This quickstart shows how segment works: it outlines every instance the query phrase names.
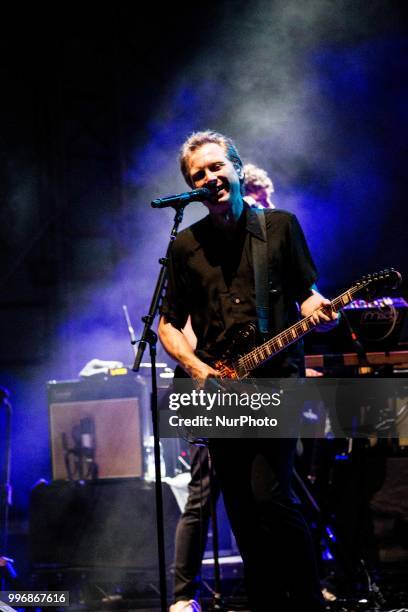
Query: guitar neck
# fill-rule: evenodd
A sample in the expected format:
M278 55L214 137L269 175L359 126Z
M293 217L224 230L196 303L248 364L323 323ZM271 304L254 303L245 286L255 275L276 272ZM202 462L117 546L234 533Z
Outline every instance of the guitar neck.
M312 320L311 316L302 319L290 327L251 351L237 360L236 367L239 373L244 376L262 365L275 355L302 338L316 327ZM330 303L331 309L336 312L352 301L357 293L363 288L359 285L350 289L337 297Z

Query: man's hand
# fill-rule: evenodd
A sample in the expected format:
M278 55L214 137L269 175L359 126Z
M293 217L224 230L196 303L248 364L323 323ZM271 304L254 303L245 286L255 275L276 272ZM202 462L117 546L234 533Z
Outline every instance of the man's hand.
M316 326L315 331L322 332L330 331L332 329L338 324L339 314L334 312L331 308L330 301L313 289L312 288L313 295L306 299L301 306L301 313L304 318L310 316L312 321Z
M220 377L220 373L203 362L197 359L198 363L191 366L183 367L194 381L195 380L197 384L200 388L204 388L206 382L208 378Z

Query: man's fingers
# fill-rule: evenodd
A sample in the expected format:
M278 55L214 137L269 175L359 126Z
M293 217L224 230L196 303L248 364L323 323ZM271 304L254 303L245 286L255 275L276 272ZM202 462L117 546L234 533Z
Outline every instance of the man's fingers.
M313 324L318 324L323 320L329 321L328 320L330 319L320 310L316 311L311 315L312 321L315 323Z
M319 324L317 323L330 322L337 319L338 317L338 313L336 313L332 310L328 311L327 310L319 309L312 314L311 317L314 323Z
M209 377L214 377L219 378L220 376L220 372L217 370L212 369L209 374Z

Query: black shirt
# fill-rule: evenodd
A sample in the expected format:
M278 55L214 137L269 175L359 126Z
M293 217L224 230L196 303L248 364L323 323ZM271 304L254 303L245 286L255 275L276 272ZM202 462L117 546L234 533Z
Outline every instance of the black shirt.
M197 337L197 355L206 362L217 356L217 351L233 328L257 319L251 244L250 235L263 239L257 212L245 206L236 230L231 237L215 227L209 215L181 232L175 240L169 260L167 289L160 312L177 328L182 330L190 314L193 329ZM317 274L301 228L295 216L285 211L273 209L265 211L270 286L271 306L270 334L274 335L294 323L298 318L298 305L310 295L310 287L316 280ZM302 350L299 342L274 358L273 363L281 369L287 367L302 368Z

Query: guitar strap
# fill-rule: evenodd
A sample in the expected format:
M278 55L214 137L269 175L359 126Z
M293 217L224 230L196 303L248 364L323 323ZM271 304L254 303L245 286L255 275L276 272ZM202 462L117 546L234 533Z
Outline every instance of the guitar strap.
M256 303L258 326L262 335L267 335L269 331L269 319L270 315L269 302L269 287L270 285L268 271L268 249L265 214L264 209L258 209L252 208L251 213L256 214L262 232L263 240L251 234L251 246L254 274Z

